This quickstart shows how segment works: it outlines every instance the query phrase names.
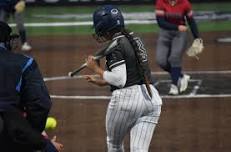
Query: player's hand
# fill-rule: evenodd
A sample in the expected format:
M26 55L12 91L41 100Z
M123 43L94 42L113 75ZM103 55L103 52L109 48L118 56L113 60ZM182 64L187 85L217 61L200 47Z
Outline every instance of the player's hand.
M54 146L58 152L60 152L63 148L64 146L60 143L56 141L56 138L58 137L54 136L51 140L51 142Z
M96 83L96 79L95 76L91 75L87 75L83 77L89 82L92 83L96 84L94 83Z
M100 86L105 86L109 84L105 81L106 80L96 78L99 76L93 75L87 75L83 77L89 82L95 85Z
M101 75L99 76L102 77L103 77L104 70L100 68L98 64L94 58L94 56L88 56L87 60L86 58L87 68L88 68L93 71L97 74Z
M178 28L179 31L182 32L186 32L188 28L186 27L188 26L183 25L179 25Z
M15 9L17 13L20 13L24 11L26 5L24 0L21 0L17 2L15 6Z
M90 70L95 71L98 67L98 65L93 56L88 56L88 58L86 60L87 66Z

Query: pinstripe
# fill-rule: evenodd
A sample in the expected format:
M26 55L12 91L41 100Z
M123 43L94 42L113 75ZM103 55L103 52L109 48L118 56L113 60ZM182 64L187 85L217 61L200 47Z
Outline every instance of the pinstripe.
M140 91L139 91L138 95L139 95L139 98L138 99L140 100L137 102L142 105L141 106L139 105L139 106L137 106L137 110L141 110L139 112L135 112L136 114L139 114L140 116L141 112L142 112L142 108L143 108L143 103L140 97L141 94ZM133 137L134 139L133 139L133 144L132 145L134 145L135 142L136 142L137 138L139 132L137 131L136 134L134 135L134 137ZM138 107L141 107L138 109ZM137 124L135 124L136 126ZM137 122L136 123L137 123Z
M123 96L123 100L120 100L118 101L120 106L120 111L119 109L120 113L118 113L118 117L116 121L115 119L116 125L115 123L114 127L115 125L114 132L117 136L118 133L119 137L118 135L119 138L117 138L116 143L118 143L120 141L121 135L119 134L118 125L122 124L123 123L119 120L121 120L120 117L123 116L122 118L122 120L125 114L122 110L123 105L126 103L124 100L126 96L127 92L127 89L126 89L122 91L126 91L125 92ZM118 124L119 122L120 124Z
M117 97L117 95L114 95L110 102L108 106L108 110L107 117L108 115L106 124L107 134L108 138L112 136L112 134L111 129L112 131L111 126L113 125L112 122L113 116L112 118L113 114L113 113L117 113L117 111L115 111L115 106L112 110L111 108L113 107L110 107L113 101L114 103Z
M139 136L139 141L138 139L137 145L140 145L138 146L137 147L139 148L144 146L140 146L143 145L144 144L142 144L144 140L143 141L140 139L144 139L141 137L143 137L143 133L144 133L146 128L144 127L146 127L145 123L141 123L142 125L140 128L140 131L138 132ZM139 126L139 124L137 125ZM139 128L139 127L138 127L138 128Z
M130 106L131 111L130 109L127 119L128 117L128 122L126 123L124 123L124 128L122 129L123 133L124 134L128 133L126 132L129 131L134 120L134 116L130 116L133 112L135 115L135 112L133 111L135 104L134 105L135 100L133 99L136 99L136 95L138 94L135 94L136 90L137 89L132 89L131 92L128 102L129 102L128 105L129 106ZM133 98L130 97L133 95ZM138 107L137 105L136 107ZM132 104L129 104L130 103Z
M113 108L112 110L115 111L114 117L112 119L109 123L109 125L110 123L112 127L114 124L113 125L114 120L117 115L117 113L120 111L117 109L118 107L118 101L120 100L121 93L120 91L118 97L117 95L114 102L117 102L116 104L117 104L116 108L115 106L116 109ZM111 128L110 132L110 136L113 137L114 136L113 132L114 134L114 127L113 130L111 126L110 129ZM112 112L112 114L113 114L113 113ZM111 115L111 117L112 117L112 116Z
M131 152L137 151L147 151L156 125L154 122L160 117L153 111L158 110L153 107L158 107L158 101L155 103L156 100L159 100L158 95L156 91L152 89L154 99L151 102L150 99L144 98L144 93L146 93L146 89L143 93L140 86L132 86L131 88L118 90L114 93L110 103L112 107L108 106L108 114L107 112L108 118L108 136L110 139L109 148L109 152L123 152L123 139L133 125L133 127L131 130L131 138L130 142L131 148Z
M148 126L150 125L146 124L144 128L145 133L144 134L146 135L144 135L146 138L147 131ZM141 143L139 144L144 146L141 147L145 147L144 144L145 144L145 140L143 140L142 144ZM146 126L147 128L145 128ZM145 137L144 139L146 139ZM147 118L146 117L146 119L147 119ZM146 120L145 119L145 121L146 121Z
M113 109L117 112L114 114L114 117L111 121L111 125L114 126L114 122L115 122L117 115L118 117L119 109L118 110L119 106L118 101L120 101L121 95L121 91L118 97L118 100L115 100L115 101L117 105L115 108L117 109ZM111 137L114 137L115 132L115 128L113 127L111 127Z
M140 108L143 110L141 114L144 116L139 118L138 119L137 123L132 130L131 135L131 151L147 151L150 143L153 132L155 128L156 124L151 121L153 121L159 117L155 118L154 117L154 113L153 111L158 109L152 108L151 109L148 107L153 107L153 103L148 99L144 98L142 90L140 88L140 94L142 94L142 101L140 98L142 105L142 106L146 106L144 108ZM155 107L157 107L156 105Z
M137 132L136 132L136 135L134 139L134 143L138 143L136 145L140 145L140 139L141 139L142 134L143 133L142 130L143 130L144 124L142 123L142 127L138 127ZM135 144L134 145L135 145Z
M151 122L147 122L145 126L146 127L148 127L146 129L144 139L146 140L143 140L143 145L142 143L143 146L141 147L147 147L147 146L149 139L147 136L149 135L147 134L149 131L149 134L150 132L149 137L151 133L150 130L152 130L153 125L151 124L149 123Z
M131 107L135 105L133 104L135 100L133 99L136 99L137 94L134 95L132 99L131 96L132 96L134 91L134 94L136 90L135 89L131 89L130 93L129 91L130 95L130 98L128 99L131 99L127 101L129 102L128 105L131 106L130 110L131 108L131 112L129 112L129 117L130 115L133 111L132 110L133 108ZM124 135L122 136L125 136L127 132L125 131L127 130L123 130L124 132L123 133ZM127 121L129 122L129 123L125 123L125 125L130 125L128 124L132 122L130 122L128 121L132 121L130 120ZM128 129L127 126L126 129ZM136 108L138 107L137 105ZM132 104L129 104L130 103ZM134 113L135 115L135 112ZM129 127L130 129L130 126Z
M124 117L123 117L120 125L119 134L123 136L121 137L125 136L126 131L127 133L128 128L127 128L130 123L126 123L123 121L130 121L128 120L131 112L131 109L128 113L126 118ZM133 89L129 90L129 95L130 93L129 99L126 101L125 101L127 104L125 109L127 110L129 106L132 106L132 104L130 104L131 100L130 100L133 93ZM121 127L124 126L123 128Z
M142 136L143 126L144 128L144 123L142 123L142 127L140 127L140 131L137 131L136 134L136 138L135 138L137 141L137 145L140 145L140 140ZM139 127L138 126L138 128L139 128Z

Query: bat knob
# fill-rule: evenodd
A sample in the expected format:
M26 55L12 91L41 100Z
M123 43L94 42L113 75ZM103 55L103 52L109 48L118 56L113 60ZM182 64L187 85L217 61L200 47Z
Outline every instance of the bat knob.
M71 71L70 73L69 71L68 76L71 77L73 76Z

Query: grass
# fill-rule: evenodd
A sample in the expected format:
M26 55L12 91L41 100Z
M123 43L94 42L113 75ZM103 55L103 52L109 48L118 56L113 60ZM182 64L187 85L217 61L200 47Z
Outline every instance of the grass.
M78 26L74 27L70 26L72 27L38 27L36 28L32 27L28 27L27 30L28 34L32 36L50 36L73 35L88 35L93 33L94 32L91 26ZM198 24L199 30L201 32L220 31L231 31L231 22L229 21L213 21L211 22L202 22ZM149 24L147 25L128 25L128 29L129 29L137 33L143 33L158 32L159 28L156 24Z
M35 22L39 23L40 22L68 22L84 20L91 20L91 15L98 6L78 6L62 7L58 6L48 7L40 6L38 7L27 7L25 14L25 21L28 23ZM30 35L80 35L93 33L93 29L89 26L78 26L74 27L27 27L28 33ZM215 31L231 31L231 21L213 21L209 22L202 22L198 24L200 32ZM231 2L224 3L197 3L193 4L193 9L196 11L227 11L231 12ZM121 5L120 7L123 12L154 12L154 5L136 5L132 6L126 5ZM127 27L135 32L147 33L150 32L157 32L159 28L157 25L149 24L151 25L130 25ZM46 14L56 15L71 14L69 15L78 14L89 14L90 16L84 19L76 19L74 15L72 18L49 18L37 17L40 15L48 15Z
M38 6L34 7L27 7L27 10L28 14L51 14L55 13L60 14L68 12L69 13L76 13L81 14L90 13L90 14L99 6L65 6L67 7L59 6L52 6L54 7L48 6ZM194 3L193 5L193 9L197 11L231 11L231 2L213 2L211 3ZM122 5L118 7L124 12L146 12L153 11L154 9L154 5L150 4L151 5Z
M68 19L63 18L46 18L38 17L38 15L46 15L50 14L51 15L76 14L88 14L90 15L88 19L88 20L91 19L91 15L98 6L69 6L64 7L60 6L52 6L54 7L48 6L39 6L37 7L27 7L25 14L26 18L24 19L28 22L45 22L70 21L76 21L80 20L73 17ZM196 11L230 11L231 13L231 2L229 2L224 3L197 3L193 4L193 9ZM123 5L119 6L122 11L123 12L128 12L126 13L133 12L154 12L154 5L136 5L132 6L126 5Z

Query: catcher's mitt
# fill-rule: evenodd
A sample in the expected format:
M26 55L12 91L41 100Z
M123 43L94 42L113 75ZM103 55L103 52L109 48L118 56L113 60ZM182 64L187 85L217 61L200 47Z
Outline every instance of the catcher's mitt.
M24 11L25 7L25 1L23 0L21 0L17 2L15 6L15 11L19 13Z
M187 50L187 55L191 57L198 57L196 56L202 52L204 48L203 41L201 38L198 38L194 40L191 47Z

